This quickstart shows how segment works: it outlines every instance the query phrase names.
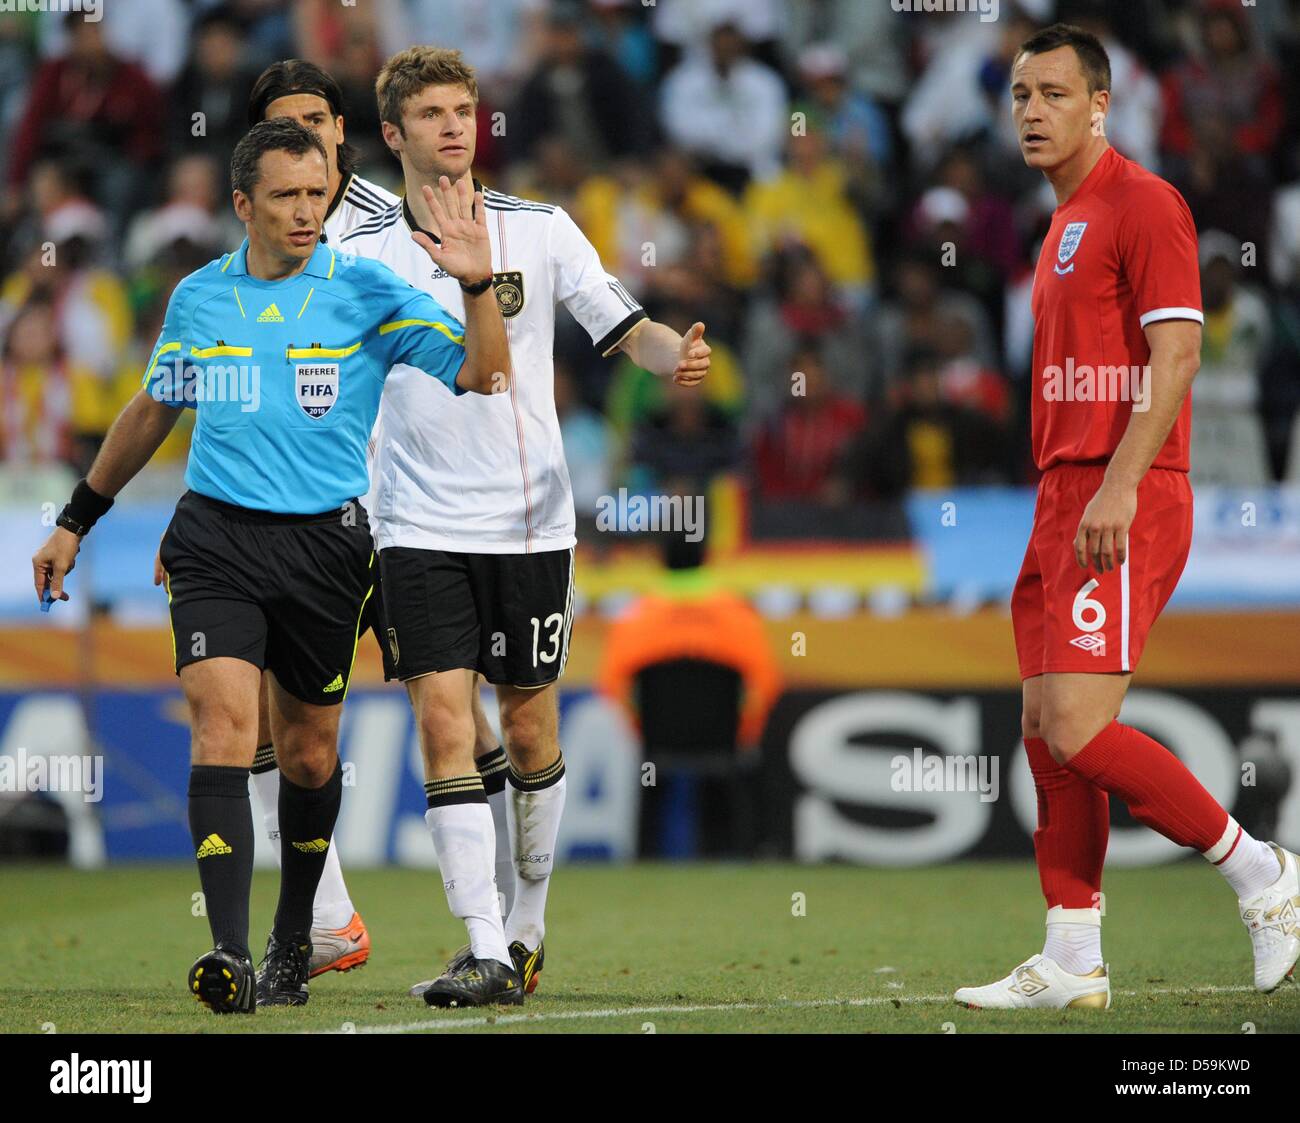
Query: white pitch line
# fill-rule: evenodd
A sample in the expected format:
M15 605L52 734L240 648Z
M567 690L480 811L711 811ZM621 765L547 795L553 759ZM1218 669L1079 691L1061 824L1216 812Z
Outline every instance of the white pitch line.
M935 996L889 997L792 1001L786 1002L643 1006L532 1014L515 1014L466 1018L450 1017L395 1025L357 1026L353 1033L399 1033L489 1025L504 1025L549 1021L704 1012L768 1011L843 1006L860 1007L880 1005L897 1001L914 1003L948 1001L950 995ZM324 1031L332 1033L348 1031Z
M571 1020L716 1012L775 1011L839 1007L871 1007L889 1004L910 1005L952 1003L951 993L939 995L885 996L843 999L781 1001L768 1003L737 1003L616 1007L591 1010L524 1014L506 1014L465 1018L448 1017L391 1025L356 1026L353 1030L318 1030L309 1032L385 1034L463 1029L490 1025L502 1026ZM1234 985L1113 991L1113 995L1119 997L1158 995L1168 996L1254 992L1254 986Z

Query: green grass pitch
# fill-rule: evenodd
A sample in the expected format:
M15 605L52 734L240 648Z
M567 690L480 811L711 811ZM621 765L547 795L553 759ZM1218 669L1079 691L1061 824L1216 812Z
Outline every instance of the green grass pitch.
M261 1010L254 1017L215 1017L189 998L184 983L187 967L210 943L206 918L191 915L197 876L190 866L121 866L95 873L48 866L0 866L0 947L0 1031L13 1032L203 1032L394 1031L680 1033L705 1032L1158 1032L1272 1033L1300 1031L1300 987L1289 982L1269 997L1253 992L1249 943L1227 886L1201 861L1107 874L1106 950L1115 996L1111 1012L971 1012L950 1002L954 987L991 981L1042 946L1043 904L1029 863L970 863L906 871L784 864L573 866L558 870L551 889L546 967L538 991L522 1009L434 1011L405 993L413 982L436 975L464 933L448 912L436 871L351 871L348 884L373 936L372 961L361 970L316 979L306 1008ZM257 873L253 896L253 950L263 947L278 888L275 873Z

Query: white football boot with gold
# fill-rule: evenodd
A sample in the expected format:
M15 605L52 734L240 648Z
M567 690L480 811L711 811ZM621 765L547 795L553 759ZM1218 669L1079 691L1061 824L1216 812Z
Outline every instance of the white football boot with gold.
M1293 971L1300 954L1300 931L1297 926L1300 918L1300 876L1295 855L1270 842L1282 865L1282 871L1277 880L1261 893L1249 900L1239 900L1240 915L1251 937L1254 956L1254 984L1259 991L1267 993L1277 988Z
M1107 968L1102 965L1086 976L1067 973L1053 960L1037 953L1018 966L1006 977L994 983L979 987L962 987L955 992L955 1002L970 1008L1005 1009L1044 1008L1049 1009L1080 1008L1109 1009L1111 997Z

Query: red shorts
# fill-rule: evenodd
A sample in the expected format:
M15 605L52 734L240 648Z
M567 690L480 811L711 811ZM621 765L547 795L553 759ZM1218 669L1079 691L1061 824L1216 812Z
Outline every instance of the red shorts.
M1131 672L1138 664L1148 633L1175 588L1189 555L1193 516L1192 492L1186 473L1165 469L1149 469L1139 486L1137 512L1129 531L1127 561L1108 573L1078 566L1073 543L1084 511L1104 478L1105 466L1060 464L1048 470L1040 481L1031 536L1010 604L1021 679L1058 672L1093 673Z

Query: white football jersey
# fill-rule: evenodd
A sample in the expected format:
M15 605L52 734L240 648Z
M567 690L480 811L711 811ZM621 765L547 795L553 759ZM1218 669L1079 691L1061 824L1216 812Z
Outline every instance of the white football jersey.
M325 219L322 241L337 247L340 239L346 234L399 202L400 198L379 185L353 174L349 178L341 193L337 203Z
M574 506L553 394L553 347L556 303L562 301L588 333L600 354L609 355L647 313L603 267L594 248L563 209L486 189L484 196L498 302L504 315L513 373L509 393L454 395L446 386L413 368L398 365L388 375L371 444L370 490L364 503L377 525L376 538L379 549L397 546L471 553L527 553L571 548L576 543ZM458 282L437 267L412 237L415 221L403 200L343 236L339 249L381 261L413 285L430 293L449 313L464 320L464 300Z

